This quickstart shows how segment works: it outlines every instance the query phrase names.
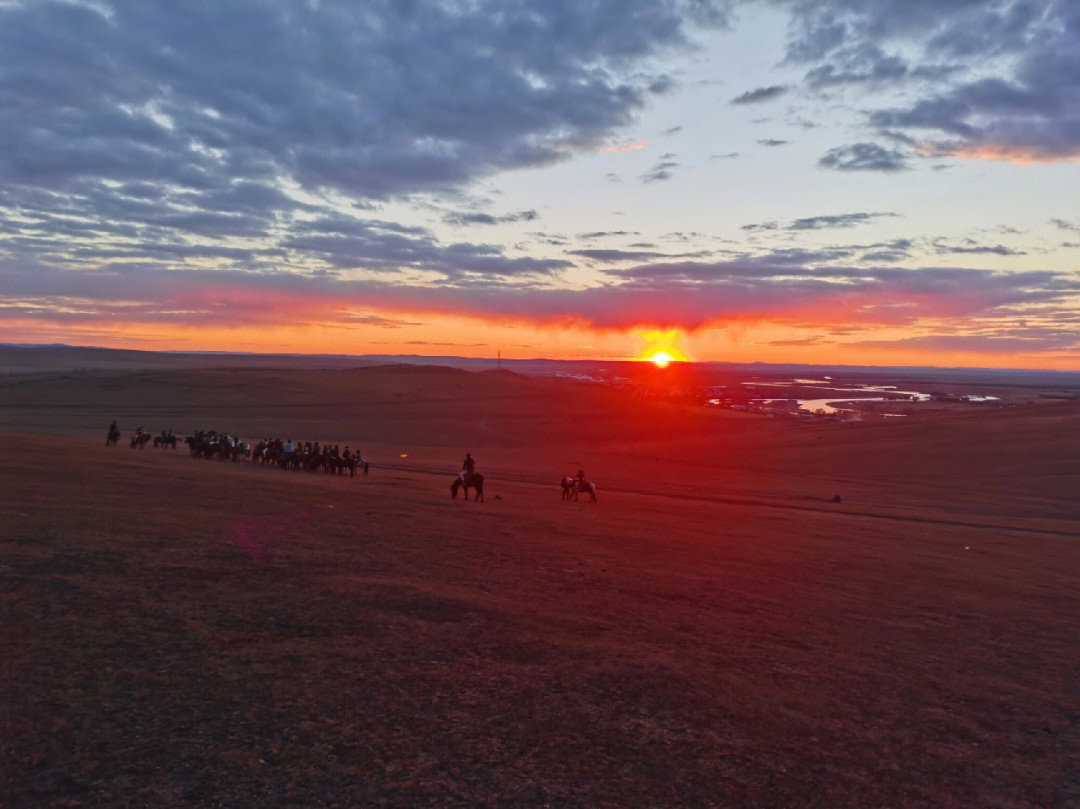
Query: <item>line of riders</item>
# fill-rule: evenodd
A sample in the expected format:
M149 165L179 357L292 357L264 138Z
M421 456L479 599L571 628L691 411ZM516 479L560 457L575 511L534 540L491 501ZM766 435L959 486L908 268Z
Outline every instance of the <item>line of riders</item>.
M320 446L319 442L297 442L266 439L252 447L237 437L211 430L207 431L200 430L184 439L193 457L235 461L249 457L253 462L282 468L343 475L348 471L350 477L354 477L358 468L367 476L370 464L362 458L359 451L353 453L347 445L342 451L337 444ZM483 500L483 477L476 469L476 461L467 452L460 473L451 485L451 495L456 498L458 489L463 487L466 500L470 488L475 489L475 500ZM585 471L579 470L576 477L564 476L561 481L562 500L577 500L580 493L588 494L592 502L596 502L596 485L585 478ZM172 431L163 429L159 435L153 436L153 446L176 448L177 440ZM131 448L142 449L152 436L140 426L131 437ZM120 434L115 419L108 428L106 446L118 443Z
M362 458L359 451L353 452L347 445L342 451L339 444L321 444L317 441L297 442L267 439L252 446L235 436L223 432L199 430L184 439L192 456L208 459L239 461L243 458L250 458L252 462L281 468L333 474L355 476L358 469L367 476L370 464ZM160 434L153 436L153 446L176 448L177 439L171 430L162 430ZM142 449L151 439L151 435L140 427L133 433L130 447ZM120 433L114 420L108 428L106 445L119 443Z
M174 450L178 441L171 430L162 430L160 434L152 436L140 426L132 435L130 445L132 449L137 448L141 449L152 440L154 448L170 446ZM106 446L117 444L121 436L115 420L110 425L107 433Z

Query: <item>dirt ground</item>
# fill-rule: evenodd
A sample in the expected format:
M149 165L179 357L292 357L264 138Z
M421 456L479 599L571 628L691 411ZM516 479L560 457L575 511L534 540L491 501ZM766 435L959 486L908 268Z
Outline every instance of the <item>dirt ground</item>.
M373 367L353 370L178 369L24 373L0 378L0 566L3 807L1002 807L1080 807L1080 403L1070 402L860 424L776 421L697 409L592 385L450 369ZM104 447L104 427L115 417L122 429L227 430L246 436L349 442L373 464L370 476L349 479L192 458L184 451ZM448 487L467 450L487 477L483 503L450 500ZM599 503L561 501L557 479L582 467L599 484Z

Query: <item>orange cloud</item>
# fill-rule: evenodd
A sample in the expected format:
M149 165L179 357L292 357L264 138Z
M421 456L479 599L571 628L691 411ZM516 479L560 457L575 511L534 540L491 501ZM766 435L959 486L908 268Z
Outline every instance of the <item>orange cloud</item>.
M957 144L934 144L928 143L920 146L918 150L921 155L928 157L951 157L960 159L1005 162L1017 165L1033 165L1080 161L1080 147L1073 147L1060 151L1056 151L1027 146L997 143Z
M651 139L643 139L635 141L616 144L609 144L602 147L602 151L607 152L624 152L642 150L651 144Z

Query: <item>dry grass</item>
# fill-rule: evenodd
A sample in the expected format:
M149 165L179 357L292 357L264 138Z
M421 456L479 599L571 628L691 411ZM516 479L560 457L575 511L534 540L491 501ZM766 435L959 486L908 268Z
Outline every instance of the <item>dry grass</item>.
M449 475L428 473L461 453L450 442L402 447L391 432L367 435L380 459L370 478L349 480L192 459L185 454L102 447L101 439L9 434L0 463L3 647L3 806L918 807L1063 807L1080 805L1080 562L1077 506L1067 487L999 486L977 459L997 451L1048 482L1077 473L1075 458L1047 467L1078 422L1075 408L1006 428L995 419L951 423L953 475L911 475L927 425L831 434L824 450L815 432L768 433L734 420L711 433L707 463L693 462L673 425L669 453L626 424L629 444L604 447L598 426L586 453L607 473L599 504L565 503L512 437L495 436L480 458L490 476L484 504L449 500ZM667 476L662 490L638 483L628 462L651 454ZM808 460L837 466L833 477L795 474ZM542 450L573 461L571 440ZM892 463L871 467L860 459L869 451ZM836 486L844 486L843 503L827 500Z

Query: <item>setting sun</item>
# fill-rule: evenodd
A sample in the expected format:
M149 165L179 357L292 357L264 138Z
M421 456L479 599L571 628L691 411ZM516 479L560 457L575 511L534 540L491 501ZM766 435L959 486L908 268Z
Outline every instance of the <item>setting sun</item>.
M673 362L687 362L690 358L676 345L681 341L682 333L677 329L670 330L655 330L636 332L636 336L643 340L645 345L638 357L640 361L651 362L659 368L664 368Z
M665 351L657 351L647 358L650 361L658 367L662 369L675 359L670 354Z

